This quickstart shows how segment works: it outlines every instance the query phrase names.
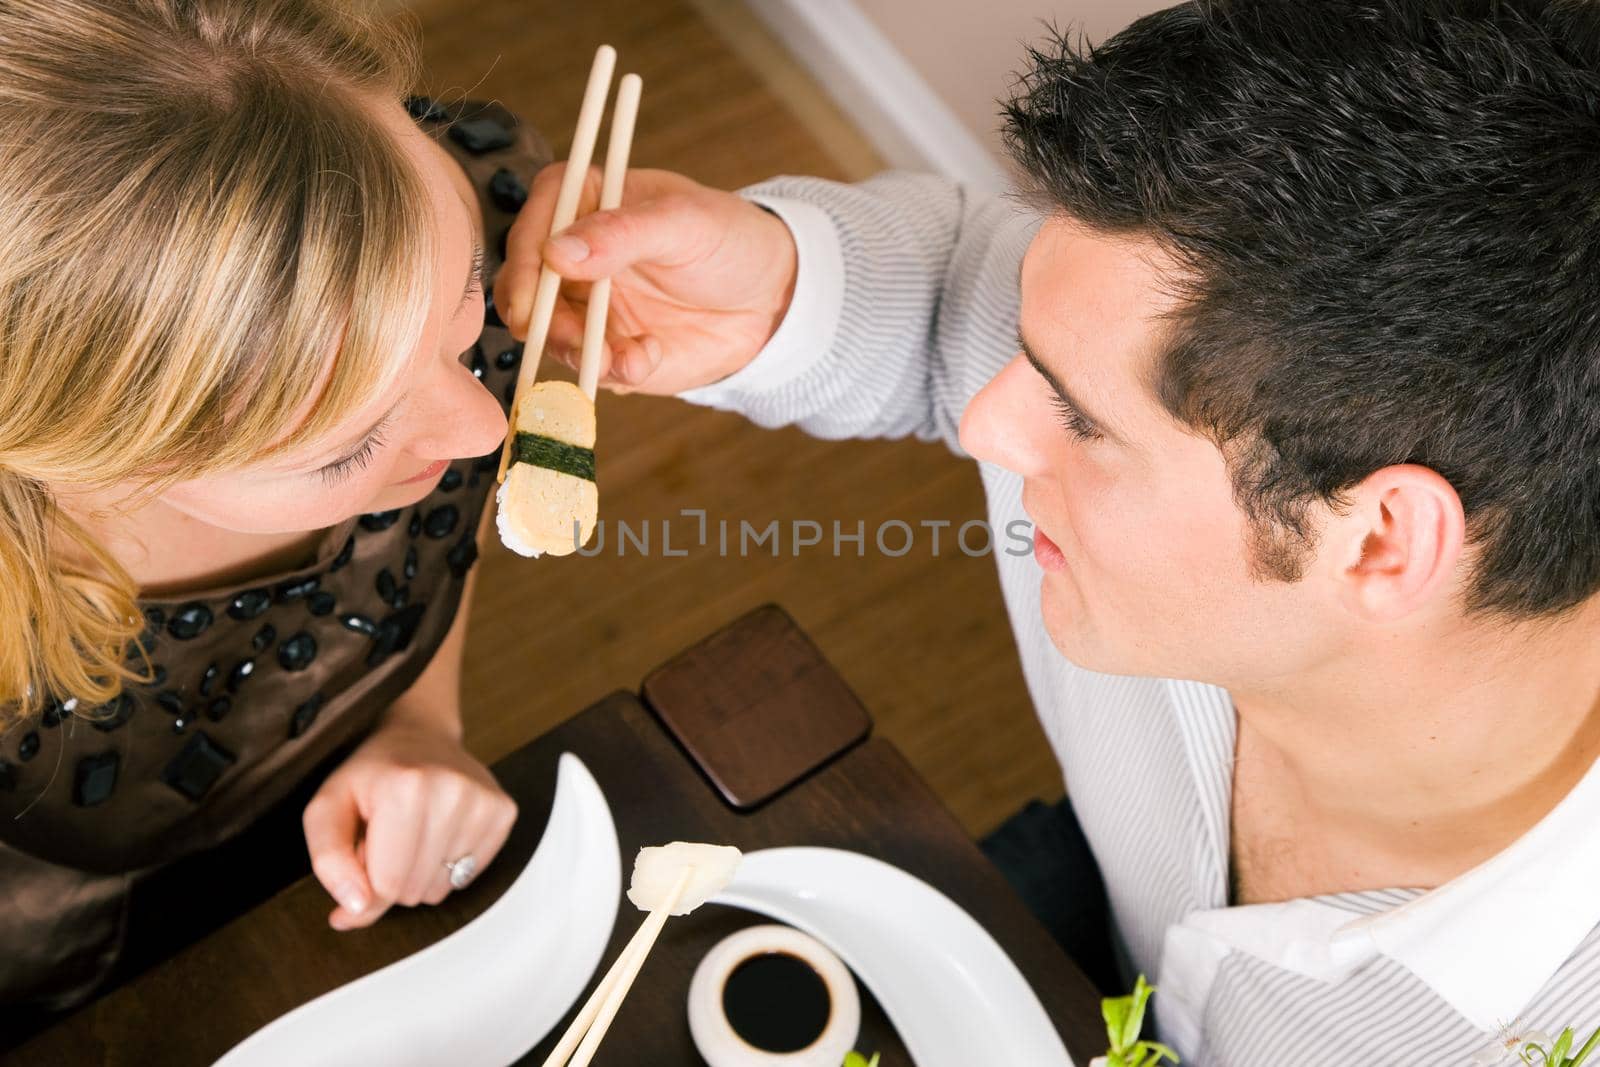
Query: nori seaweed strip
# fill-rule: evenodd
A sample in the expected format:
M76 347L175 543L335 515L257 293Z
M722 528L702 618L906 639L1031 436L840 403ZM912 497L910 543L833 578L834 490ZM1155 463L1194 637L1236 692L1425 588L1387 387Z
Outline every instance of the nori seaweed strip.
M593 482L595 478L595 456L592 449L585 448L542 435L518 431L515 436L513 452L513 461L553 470Z

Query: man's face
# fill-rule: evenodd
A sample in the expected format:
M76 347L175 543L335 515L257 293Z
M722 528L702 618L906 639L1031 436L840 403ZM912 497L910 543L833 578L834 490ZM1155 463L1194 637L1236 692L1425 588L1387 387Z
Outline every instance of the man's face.
M1184 677L1227 685L1243 678L1258 686L1305 669L1340 645L1340 615L1330 589L1328 563L1312 557L1299 582L1262 581L1251 570L1251 537L1219 449L1166 413L1152 385L1163 334L1160 316L1175 305L1161 281L1177 268L1154 245L1142 240L1095 234L1062 218L1042 226L1022 265L1021 337L1027 347L975 397L962 419L961 442L975 456L1024 477L1023 503L1038 532L1034 558L1042 569L1042 613L1056 648L1080 667L1111 673Z

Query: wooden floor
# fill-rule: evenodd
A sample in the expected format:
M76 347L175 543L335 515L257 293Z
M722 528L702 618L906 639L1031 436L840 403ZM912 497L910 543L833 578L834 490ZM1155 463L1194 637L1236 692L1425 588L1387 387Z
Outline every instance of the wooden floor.
M635 689L646 671L679 649L763 601L778 601L809 631L874 713L879 733L894 740L973 834L987 830L1030 796L1060 796L1060 779L1025 690L990 559L932 551L925 535L903 559L879 555L869 536L885 520L962 522L985 514L976 468L937 446L912 441L823 442L794 430L764 431L733 417L665 399L603 396L599 405L602 514L607 522L650 527L651 555L618 552L613 535L597 558L526 561L497 546L484 558L471 623L465 682L468 744L482 759L496 759L616 688ZM852 181L878 168L871 148L736 0L392 0L423 32L432 94L496 98L540 127L563 159L590 58L602 40L618 47L622 70L638 70L647 85L634 152L635 165L675 169L716 187L735 188L777 173L802 173ZM763 526L773 520L866 525L869 554L835 558L827 545L773 558L758 548L746 558L718 556L717 522ZM692 545L698 524L679 512L704 508L713 530L710 549ZM662 557L659 536L664 520L687 557Z

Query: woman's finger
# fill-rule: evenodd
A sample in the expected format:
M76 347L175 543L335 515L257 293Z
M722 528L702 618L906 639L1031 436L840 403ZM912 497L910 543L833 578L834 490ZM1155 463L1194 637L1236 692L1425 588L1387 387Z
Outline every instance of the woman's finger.
M426 803L425 827L403 889L396 902L406 906L416 906L428 897L446 861L456 858L449 850L462 835L462 825L467 822L472 807L468 783L455 774L447 772L436 776L429 788Z
M452 861L471 855L477 868L471 878L476 879L495 857L503 846L515 821L517 809L516 803L503 793L486 794L474 814L470 827L465 826L445 860ZM455 888L450 881L450 871L441 860L439 873L424 899L427 904L439 904Z
M303 814L303 828L314 873L318 880L340 906L337 910L353 918L363 915L371 908L375 897L357 851L357 841L360 828L359 813L353 797L343 792L323 790L309 803Z
M370 925L399 898L403 891L425 828L425 771L415 768L393 772L376 784L366 827L365 840L365 858L368 879L378 902L361 916L357 925Z

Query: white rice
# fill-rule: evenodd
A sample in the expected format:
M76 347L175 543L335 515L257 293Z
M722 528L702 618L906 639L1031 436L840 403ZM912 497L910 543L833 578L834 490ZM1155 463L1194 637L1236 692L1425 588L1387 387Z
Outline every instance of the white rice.
M536 548L524 541L511 526L505 506L505 498L510 482L509 478L500 484L496 494L496 525L502 543L511 550L525 557L538 558L542 553Z

